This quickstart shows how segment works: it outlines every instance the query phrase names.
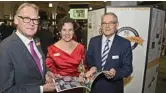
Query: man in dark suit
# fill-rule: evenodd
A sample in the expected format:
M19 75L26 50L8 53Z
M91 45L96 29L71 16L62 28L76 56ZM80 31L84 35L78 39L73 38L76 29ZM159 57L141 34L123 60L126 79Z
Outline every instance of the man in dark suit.
M14 29L13 27L4 23L0 25L0 31L1 35L0 40L1 41L7 37L11 35Z
M16 32L13 32L11 36L8 37L0 43L0 89L0 93L40 93L54 91L55 89L53 82L51 82L54 76L50 71L46 72L46 67L44 61L43 53L41 52L40 43L36 42L34 38L33 37L37 30L39 17L38 16L38 8L36 5L28 3L23 3L18 9L14 18L14 22L17 26Z
M40 30L36 33L36 36L40 38L41 46L42 49L45 56L46 57L48 51L47 50L48 46L49 46L55 42L53 36L53 35L48 29L48 22L44 20L41 20L41 26Z
M85 75L88 77L94 74L94 72L99 71L104 71L104 74L99 77L93 85L91 93L123 93L123 78L129 76L132 72L132 54L131 45L129 41L115 34L117 30L118 26L118 20L117 16L113 13L107 13L102 16L102 19L101 28L103 34L92 38L90 40L86 57L86 61L89 68L90 66L90 71Z

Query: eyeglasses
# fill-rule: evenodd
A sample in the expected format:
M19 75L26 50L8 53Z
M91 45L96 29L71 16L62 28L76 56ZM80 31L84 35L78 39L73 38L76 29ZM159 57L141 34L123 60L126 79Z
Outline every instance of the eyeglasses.
M107 23L103 22L101 23L103 27L104 25L105 27L108 26L112 26L116 24L118 22L111 22Z
M18 16L19 18L23 19L23 22L26 23L30 23L32 20L34 24L37 25L39 24L39 19L32 19L28 17Z

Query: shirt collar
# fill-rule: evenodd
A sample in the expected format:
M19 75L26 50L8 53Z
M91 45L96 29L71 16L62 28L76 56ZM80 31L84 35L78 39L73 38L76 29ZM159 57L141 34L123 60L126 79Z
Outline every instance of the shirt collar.
M32 38L31 40L26 37L23 35L17 30L16 33L20 39L24 42L25 45L29 45L30 41L34 41Z
M102 42L104 42L104 44L107 40L107 38L103 33L102 38ZM115 36L115 34L114 34L109 38L110 42L112 42Z

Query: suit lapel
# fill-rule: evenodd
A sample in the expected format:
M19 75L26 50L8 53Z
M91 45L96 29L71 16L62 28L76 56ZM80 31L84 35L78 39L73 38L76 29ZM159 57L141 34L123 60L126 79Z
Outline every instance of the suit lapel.
M33 65L40 75L40 72L35 62L35 61L30 53L26 47L24 48L23 49L24 54L25 53L27 57Z
M18 49L20 52L20 54L25 55L29 61L27 61L31 63L28 63L32 66L37 70L40 75L41 76L40 72L35 62L35 61L27 48L20 38L17 36L15 32L12 34L14 39L13 39L15 43L16 41L16 43L18 46L19 44Z
M44 64L45 60L45 57L41 48L40 41L41 40L37 37L34 38L35 44L36 46L40 54L41 54L43 63L42 62L43 66L42 64L43 68L43 72L42 77L44 77L44 74L46 73L44 73L46 69L45 66L45 62Z
M96 47L98 48L96 48L98 52L99 53L95 53L97 54L97 58L99 62L97 62L97 64L100 69L102 68L101 63L101 56L102 44L102 35L100 35L98 39L98 42L96 43L98 43Z

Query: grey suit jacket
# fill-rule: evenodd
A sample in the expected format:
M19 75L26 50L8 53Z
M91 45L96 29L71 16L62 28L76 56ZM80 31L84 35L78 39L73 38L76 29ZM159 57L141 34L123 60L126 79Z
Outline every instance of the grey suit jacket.
M38 69L36 64L35 63L33 58L24 44L21 40L16 34L17 33L13 32L12 35L7 38L0 43L0 93L40 93L40 87L43 83L44 84L45 79L45 75L46 71L45 63L43 62L43 75L41 75L39 70ZM44 57L43 52L42 54L40 46L37 46L38 49L41 53L43 57ZM44 58L43 59L44 62Z

